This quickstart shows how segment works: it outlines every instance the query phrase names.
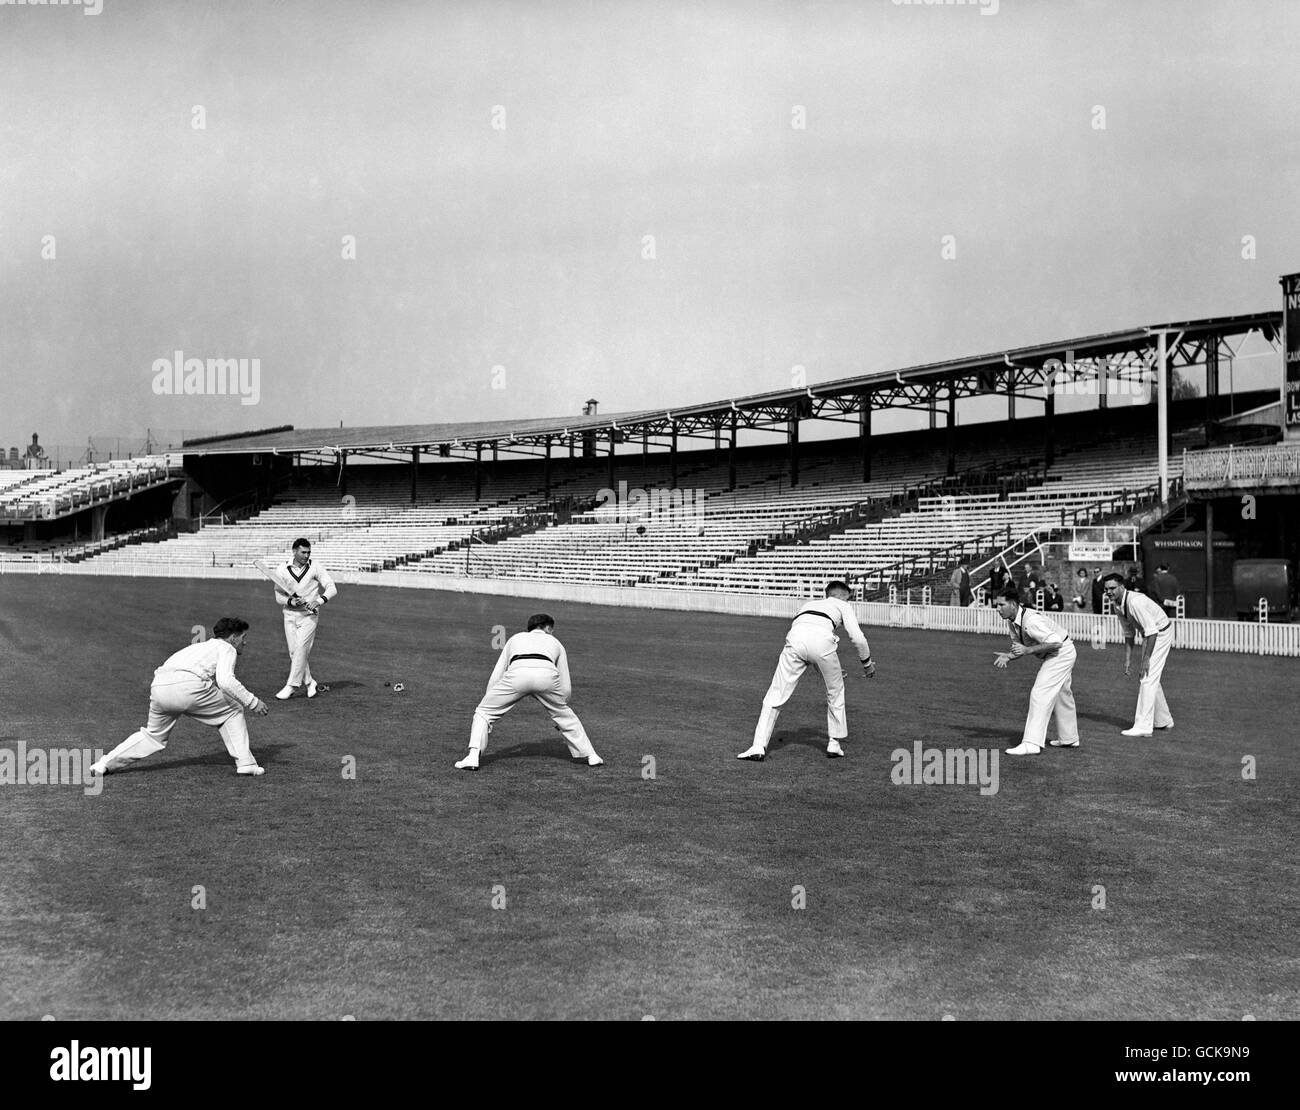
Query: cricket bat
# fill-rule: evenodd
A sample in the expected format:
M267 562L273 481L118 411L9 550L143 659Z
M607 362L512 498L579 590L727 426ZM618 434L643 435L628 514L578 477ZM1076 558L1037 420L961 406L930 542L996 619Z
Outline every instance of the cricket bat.
M304 602L304 607L300 611L315 615L319 608L316 597L309 599L299 592L297 585L292 579L282 568L270 565L263 559L256 559L251 564L257 569L271 582L291 598L296 597ZM319 592L314 580L310 585L311 592L315 594Z

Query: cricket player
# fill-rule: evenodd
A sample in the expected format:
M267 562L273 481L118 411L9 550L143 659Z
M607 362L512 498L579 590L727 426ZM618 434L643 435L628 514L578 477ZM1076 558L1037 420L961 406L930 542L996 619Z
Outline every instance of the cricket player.
M529 616L526 631L512 636L506 642L473 718L468 755L453 765L458 769L476 770L494 723L525 697L533 697L548 711L574 759L585 759L590 767L602 766L603 761L595 751L579 719L568 704L571 693L571 680L564 646L554 635L554 619L545 613Z
M93 773L108 774L164 749L173 726L180 717L188 716L218 730L229 754L235 759L237 774L261 776L265 771L251 754L245 712L264 717L268 711L266 704L247 690L234 675L235 663L246 642L248 623L238 618L220 618L212 630L212 638L191 645L173 654L155 672L151 688L148 723L91 766Z
M1173 623L1162 607L1151 598L1126 588L1118 572L1104 576L1103 587L1121 621L1125 642L1125 675L1131 675L1131 653L1136 631L1144 637L1139 675L1140 682L1134 725L1122 731L1122 735L1130 737L1151 737L1154 729L1172 729L1174 724L1161 684L1161 678L1173 639Z
M292 560L274 570L276 603L283 609L284 630L291 659L291 670L285 686L274 696L280 700L288 700L305 681L308 699L317 696L317 684L311 674L308 659L316 636L319 608L338 595L337 587L325 568L311 560L311 544L306 538L294 540Z
M1044 612L1023 607L1017 587L1009 585L998 602L999 614L1010 623L1011 646L1009 652L997 653L994 662L996 668L1005 669L1010 661L1028 656L1039 657L1043 660L1030 694L1030 705L1021 744L1007 750L1007 755L1038 755L1044 746L1049 718L1055 716L1057 736L1049 742L1051 746L1076 748L1080 745L1072 683L1072 673L1077 657L1076 649L1064 629Z
M867 678L874 678L875 670L868 643L860 628L849 600L852 592L843 581L832 581L826 586L824 599L806 603L797 613L788 632L771 684L765 696L751 747L738 755L739 759L760 761L764 759L781 708L793 694L805 669L810 665L819 669L825 685L827 698L828 757L837 758L845 754L840 743L847 735L843 673L838 656L836 630L843 627L857 650Z

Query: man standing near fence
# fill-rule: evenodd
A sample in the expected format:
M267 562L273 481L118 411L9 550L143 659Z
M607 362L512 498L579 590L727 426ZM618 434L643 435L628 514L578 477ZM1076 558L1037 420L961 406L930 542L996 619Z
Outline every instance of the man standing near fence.
M304 538L294 540L292 560L277 569L275 595L277 603L282 609L286 639L291 659L291 669L286 685L274 696L280 700L288 700L305 682L308 698L315 698L318 685L312 677L308 660L315 640L320 608L337 595L337 586L322 564L312 562L310 541Z
M1173 640L1173 624L1161 606L1145 595L1126 589L1119 573L1110 573L1103 579L1105 592L1122 624L1125 643L1125 675L1131 675L1131 654L1136 632L1140 632L1144 639L1139 673L1140 683L1134 726L1122 731L1122 735L1133 737L1151 737L1154 729L1170 729L1175 725L1160 682Z

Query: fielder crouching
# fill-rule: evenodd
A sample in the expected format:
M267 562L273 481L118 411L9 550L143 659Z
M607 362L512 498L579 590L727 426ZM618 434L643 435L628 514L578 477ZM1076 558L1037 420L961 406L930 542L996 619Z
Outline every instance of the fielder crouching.
M1011 660L1035 655L1043 660L1030 694L1030 705L1021 744L1006 750L1011 755L1033 755L1040 753L1045 743L1049 718L1055 717L1057 736L1049 743L1054 747L1080 747L1075 703L1072 687L1072 673L1077 657L1076 649L1064 629L1044 613L1022 607L1016 586L1007 586L998 602L999 614L1010 623L1011 643L1009 652L997 653L994 662L996 668L1005 669Z
M493 724L522 699L531 696L547 710L575 760L584 758L589 766L600 766L604 762L595 751L579 719L568 704L571 693L571 682L564 645L553 635L555 620L545 613L528 618L527 631L511 636L503 648L484 695L475 711L467 756L455 763L455 768L477 770Z
M189 646L173 654L155 672L151 688L148 723L91 766L92 773L107 774L164 749L174 724L183 716L188 716L217 729L240 775L260 775L265 772L251 753L245 711L264 717L268 711L266 704L244 687L234 675L234 665L245 644L249 623L237 618L222 618L214 625L212 638Z
M844 581L835 580L826 585L824 599L804 604L792 621L773 677L766 694L751 746L737 755L740 760L763 761L782 707L789 701L806 669L811 665L820 672L825 686L827 702L828 758L839 758L845 755L841 742L848 736L843 672L839 661L837 629L843 628L857 650L865 678L873 678L876 672L869 645L860 627L850 601L852 591Z

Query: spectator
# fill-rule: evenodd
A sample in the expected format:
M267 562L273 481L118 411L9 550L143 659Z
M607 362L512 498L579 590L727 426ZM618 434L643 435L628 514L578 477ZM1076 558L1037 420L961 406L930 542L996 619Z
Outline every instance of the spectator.
M1082 610L1088 608L1090 586L1088 574L1085 568L1080 567L1076 572L1075 581L1075 589L1073 601L1076 608Z
M963 560L958 567L960 574L959 590L961 606L967 607L974 601L968 562Z
M1142 579L1139 573L1139 568L1135 565L1131 565L1128 569L1127 574L1123 582L1126 591L1133 592L1145 592L1142 587Z
M1150 584L1150 595L1157 603L1161 605L1170 618L1176 617L1177 601L1180 592L1180 585L1167 564L1162 564L1157 567Z
M1103 612L1104 590L1102 579L1102 569L1098 566L1094 571L1091 586L1091 599L1093 612L1099 614Z
M1022 592L1022 604L1034 609L1038 609L1037 600L1037 592L1040 588L1040 584L1033 572L1026 568L1026 577Z
M989 586L990 604L994 605L998 603L997 599L1001 598L1008 581L1010 573L1004 557L999 557L990 570Z
M1046 590L1046 594L1044 604L1044 610L1049 612L1054 611L1064 611L1064 599L1058 590L1055 583L1048 583Z
M960 605L961 591L962 571L960 565L955 565L951 573L949 581L951 593L950 598L950 605L955 607Z

